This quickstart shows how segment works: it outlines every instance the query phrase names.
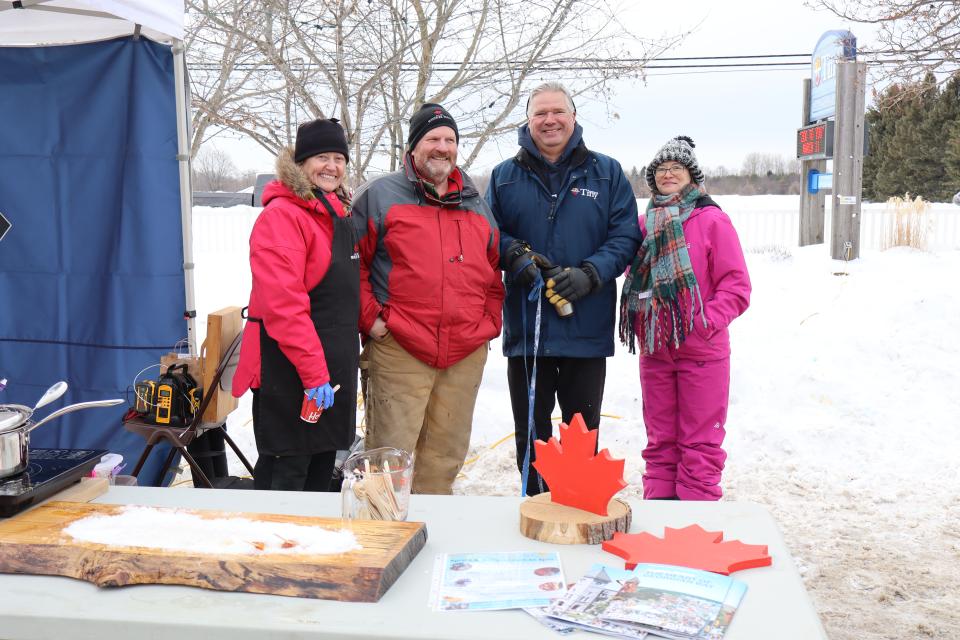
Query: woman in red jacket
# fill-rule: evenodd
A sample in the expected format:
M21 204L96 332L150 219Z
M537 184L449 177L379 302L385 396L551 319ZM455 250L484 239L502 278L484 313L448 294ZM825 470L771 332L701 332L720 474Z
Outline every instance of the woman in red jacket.
M253 426L259 457L255 466L254 485L256 489L328 491L338 449L348 449L355 437L358 356L359 274L356 233L349 217L349 198L343 184L349 154L344 131L336 119L320 119L299 126L294 149L283 149L277 159L277 179L266 186L262 200L265 207L254 226L250 240L252 287L239 364L233 383L233 394L238 397L249 388L253 390ZM325 410L316 425L300 420L300 410L305 394ZM333 385L340 385L336 404Z

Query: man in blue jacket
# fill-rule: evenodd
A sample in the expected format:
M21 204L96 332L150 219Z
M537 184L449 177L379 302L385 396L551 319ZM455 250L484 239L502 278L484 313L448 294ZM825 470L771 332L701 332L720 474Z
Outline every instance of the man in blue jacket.
M486 195L500 228L501 267L505 270L506 296L503 312L503 350L508 359L508 382L514 419L518 467L522 475L527 448L534 438L546 441L552 434L551 414L558 400L564 422L569 423L574 413L581 413L589 429L599 428L607 358L613 355L617 290L614 282L634 257L640 240L636 199L618 161L586 148L570 92L558 82L542 84L532 91L527 104L528 122L519 129L520 152L494 169ZM542 302L538 351L534 352L537 300L527 300L541 273L545 274L548 300ZM527 496L549 490L531 465L526 486ZM536 377L532 434L528 426L529 389L535 363ZM572 302L572 315L563 303Z

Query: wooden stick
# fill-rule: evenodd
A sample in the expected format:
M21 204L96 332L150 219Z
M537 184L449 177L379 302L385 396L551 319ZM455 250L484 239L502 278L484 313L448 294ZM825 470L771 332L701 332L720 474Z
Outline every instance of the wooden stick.
M388 500L390 504L390 510L393 517L390 519L397 520L400 514L400 507L394 489L392 477L390 469L389 463L386 459L384 462L384 474L383 479L385 483L385 487Z
M353 486L353 492L359 503L357 511L357 518L363 518L385 520L399 520L402 514L400 505L394 490L392 481L388 473L389 465L385 463L385 469L382 473L370 468L369 461L364 460L365 473Z

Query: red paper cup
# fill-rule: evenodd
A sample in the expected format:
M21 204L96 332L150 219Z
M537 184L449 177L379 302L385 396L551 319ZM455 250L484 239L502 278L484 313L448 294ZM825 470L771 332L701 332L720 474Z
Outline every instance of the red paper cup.
M310 423L316 423L324 410L317 403L316 399L311 399L304 395L304 399L302 404L300 418L304 421Z

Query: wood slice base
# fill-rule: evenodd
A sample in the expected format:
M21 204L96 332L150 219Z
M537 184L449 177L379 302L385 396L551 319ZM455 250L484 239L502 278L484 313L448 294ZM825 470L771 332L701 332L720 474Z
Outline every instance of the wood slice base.
M544 542L563 544L598 544L612 538L614 533L619 532L628 533L632 517L632 510L626 502L612 497L607 509L609 515L604 516L552 502L550 493L543 493L525 500L520 507L520 532L527 537Z

